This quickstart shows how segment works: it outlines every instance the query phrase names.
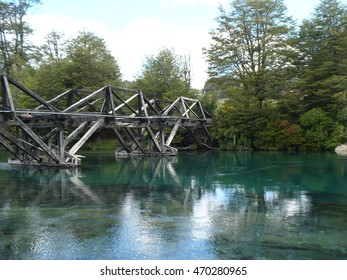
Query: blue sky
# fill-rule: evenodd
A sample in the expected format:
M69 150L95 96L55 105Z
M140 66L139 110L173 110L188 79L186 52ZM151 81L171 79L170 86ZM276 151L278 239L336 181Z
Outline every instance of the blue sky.
M207 67L201 49L208 46L210 41L209 31L216 27L215 18L219 15L218 4L226 6L229 0L101 0L97 1L81 0L41 0L42 4L34 8L30 17L30 25L35 31L32 40L39 44L44 42L44 36L53 30L63 32L67 38L76 36L79 31L86 30L94 33L105 40L109 49L120 65L124 79L133 80L136 75L140 71L146 55L156 54L163 47L173 48L178 55L190 55L192 64L193 84L194 88L202 88L207 77L206 72ZM310 16L320 1L316 0L284 0L288 10L288 15L299 21ZM342 0L344 4L347 0Z

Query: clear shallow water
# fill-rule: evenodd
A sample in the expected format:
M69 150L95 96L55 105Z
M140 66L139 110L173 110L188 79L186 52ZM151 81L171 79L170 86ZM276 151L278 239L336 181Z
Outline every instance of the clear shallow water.
M1 150L0 161L0 259L305 259L347 259L347 160L332 154L234 153L182 154L173 158L141 158L115 159L112 152L101 152L87 153L80 170L62 170L50 168L14 167L7 164L5 155Z

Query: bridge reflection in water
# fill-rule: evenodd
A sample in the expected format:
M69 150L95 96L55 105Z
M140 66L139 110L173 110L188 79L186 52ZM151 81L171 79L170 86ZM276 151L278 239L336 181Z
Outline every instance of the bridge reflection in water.
M312 163L312 158L300 159L287 157L255 156L248 154L185 154L172 158L133 158L115 159L106 154L90 153L82 170L64 170L51 168L19 167L0 164L0 228L0 259L243 259L347 259L347 229L344 219L347 212L347 193L343 186L347 173L343 162L325 156L321 165L307 169L308 164ZM321 178L318 183L315 179L327 169L330 173ZM331 192L331 183L336 187Z

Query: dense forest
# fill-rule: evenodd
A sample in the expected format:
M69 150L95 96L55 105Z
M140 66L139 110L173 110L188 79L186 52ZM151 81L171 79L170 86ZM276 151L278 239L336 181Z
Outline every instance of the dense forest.
M76 88L94 90L108 84L142 90L149 97L172 100L179 96L188 96L200 99L207 110L213 114L216 123L211 133L219 147L223 149L244 150L331 150L346 140L347 110L347 6L337 0L321 0L310 17L296 24L288 14L283 0L232 0L227 7L221 6L216 19L218 27L211 31L211 44L205 47L203 53L208 63L209 78L203 90L193 89L191 85L191 68L189 56L177 55L173 49L165 48L158 50L157 55L148 55L135 81L123 81L120 66L108 49L104 40L91 32L82 31L74 38L67 39L64 34L57 31L47 34L45 44L38 46L32 43L28 39L33 32L27 19L30 10L37 5L44 5L38 0L19 0L15 1L0 1L0 71L16 79L46 99L50 99L70 88ZM21 107L29 107L28 100L16 100Z

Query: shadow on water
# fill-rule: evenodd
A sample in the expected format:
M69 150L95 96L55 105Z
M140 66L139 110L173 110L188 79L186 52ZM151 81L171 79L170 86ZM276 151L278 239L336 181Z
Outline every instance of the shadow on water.
M68 170L50 168L14 167L0 161L0 259L347 259L347 161L332 154L236 153L184 153L176 157L114 158L110 152L89 152L81 168Z

